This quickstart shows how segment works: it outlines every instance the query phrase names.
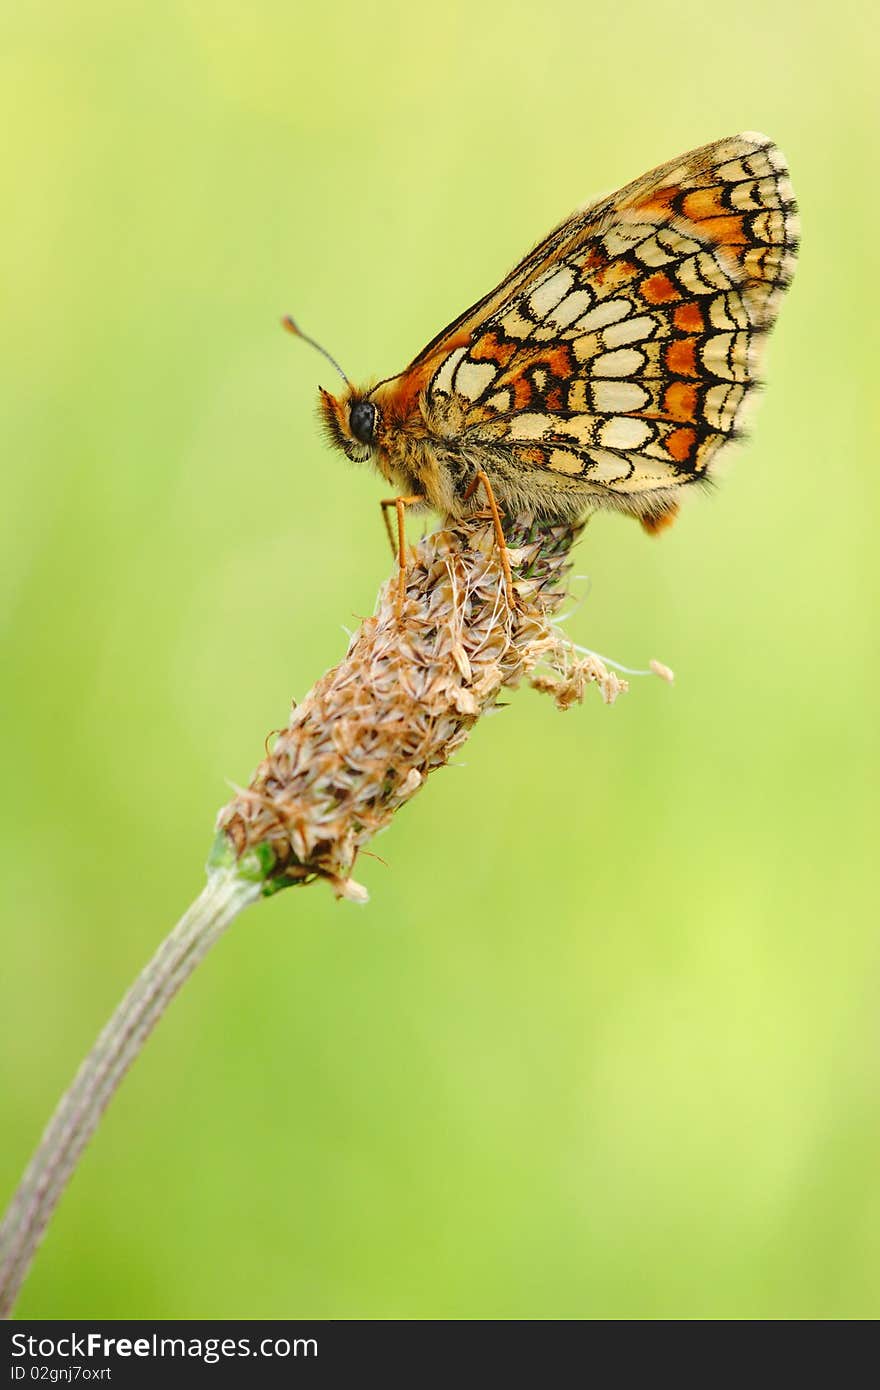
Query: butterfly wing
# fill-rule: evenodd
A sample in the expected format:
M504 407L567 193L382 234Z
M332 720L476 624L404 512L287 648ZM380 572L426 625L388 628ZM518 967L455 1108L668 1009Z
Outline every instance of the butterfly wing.
M582 210L560 225L496 288L427 346L402 377L402 390L419 393L427 417L442 435L455 432L475 455L488 450L531 475L535 486L595 494L596 501L649 517L669 508L680 485L703 479L720 446L734 436L755 377L763 337L775 319L780 295L791 279L797 247L796 208L783 155L766 137L747 134L715 142L676 159Z

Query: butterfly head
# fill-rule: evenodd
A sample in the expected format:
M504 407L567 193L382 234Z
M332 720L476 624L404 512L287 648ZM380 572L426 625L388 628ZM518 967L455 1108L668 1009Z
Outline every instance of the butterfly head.
M310 344L329 361L342 378L347 389L342 397L336 398L324 388L320 388L320 416L330 442L344 452L349 459L355 462L368 462L372 457L377 441L377 432L380 420L379 408L367 398L369 393L359 392L344 373L336 360L317 342L304 333L289 315L285 315L281 322L286 330Z
M350 460L358 463L367 462L372 458L377 442L377 435L380 419L378 407L363 394L351 388L339 399L324 389L320 388L320 416L330 442L343 451Z

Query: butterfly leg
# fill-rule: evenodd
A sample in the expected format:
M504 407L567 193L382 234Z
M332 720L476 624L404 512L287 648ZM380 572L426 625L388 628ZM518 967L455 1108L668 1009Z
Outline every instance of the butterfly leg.
M406 586L406 548L405 525L405 507L425 501L422 494L381 500L380 504L384 523L392 549L398 560L398 574L397 613L398 623L402 620ZM397 520L397 537L395 541L387 511L392 507L396 508Z
M463 496L465 503L472 497L481 483L486 493L502 569L508 606L512 609L517 608L517 602L509 556L499 510L490 481L484 470L478 470Z

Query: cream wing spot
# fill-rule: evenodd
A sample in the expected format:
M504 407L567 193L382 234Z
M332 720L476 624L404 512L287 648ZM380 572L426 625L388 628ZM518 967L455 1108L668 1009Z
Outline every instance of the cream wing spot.
M550 451L548 465L553 471L571 475L583 473L583 461L576 453L560 448L555 448Z
M710 387L706 394L704 411L709 425L726 433L730 431L745 393L744 388L739 385L720 384Z
M638 468L633 468L632 472L625 478L618 481L618 485L623 492L635 493L651 492L663 487L668 487L675 477L675 470L661 464L655 469L651 469L647 466L643 455L638 459Z
M585 334L573 340L571 344L576 358L581 363L585 363L596 357L603 350L598 332Z
M558 270L536 288L529 296L528 307L531 314L540 321L559 303L572 287L574 280L574 271L565 265Z
M552 417L534 412L528 412L514 416L510 422L509 433L509 438L521 441L542 439L552 427Z
M584 315L574 326L583 332L594 332L620 320L630 313L632 305L629 300L621 298L613 298L604 301Z
M755 286L756 292L762 292L766 295L772 292L773 284L781 276L793 274L795 257L781 247L758 247L750 250L743 259L743 269L748 278L754 278L761 283Z
M549 322L559 329L568 327L588 309L592 301L592 296L589 290L581 288L568 293L552 311L548 316Z
M600 449L589 451L590 464L588 470L588 475L591 481L606 485L619 484L627 480L632 472L632 467L618 456Z
M534 327L533 321L523 315L515 304L509 308L498 320L506 338L521 340L527 337L532 331Z
M755 211L764 205L761 195L761 184L755 180L736 184L731 187L729 195L731 205L739 212Z
M455 370L468 351L467 345L453 351L444 361L435 376L432 385L433 390L441 394L452 395L452 381Z
M783 221L775 211L758 213L752 220L752 234L760 241L767 244L779 244L785 240L785 231Z
M722 181L737 184L741 183L750 177L741 159L732 159L718 164L717 175Z
M735 291L731 291L726 294L719 294L711 302L709 308L709 321L712 327L723 330L728 329L745 328L749 326L750 320L741 296Z
M751 152L743 161L743 166L748 176L758 179L762 179L773 175L773 166L763 153Z
M592 386L592 396L593 406L596 411L603 414L622 414L645 409L650 399L648 391L637 382L627 381L609 381L596 381Z
M719 288L713 281L707 282L703 277L701 271L701 263L703 258L698 256L691 256L679 263L676 271L677 277L684 288L692 294L699 295L711 293L715 289ZM726 281L720 288L727 288Z
M762 340L753 338L749 333L739 332L735 335L729 358L735 375L738 379L747 381L752 373L753 358L757 352Z
M715 257L707 253L702 253L696 258L699 266L699 271L703 281L713 288L722 289L728 288L731 284L731 276L729 272L721 267Z
M607 348L615 348L646 339L652 335L657 325L655 320L649 316L642 315L637 317L624 320L605 329L603 333L603 342Z
M702 348L701 355L703 363L713 375L736 381L746 381L749 376L749 335L745 333L717 333L708 338Z
M664 345L662 341L654 340L645 343L642 350L645 361L645 365L640 375L644 377L662 379L668 375L668 369L661 355Z
M668 264L675 258L673 253L662 246L658 237L653 237L636 247L635 252L637 259L650 268L660 267Z
M594 362L592 368L594 374L598 376L624 378L635 374L644 363L645 359L643 354L638 349L626 348L615 351L603 353Z
M673 227L666 227L657 232L657 241L671 253L677 259L696 254L702 248L698 242L680 232Z
M640 449L651 436L652 430L645 421L625 416L615 416L605 422L600 432L600 442L605 448L623 450Z
M586 414L581 414L560 421L555 432L569 437L583 445L594 444L597 426L601 423L594 415Z
M706 340L702 348L701 356L707 365L711 364L715 366L722 362L726 362L734 337L733 333L726 332L714 334Z
M628 252L641 243L652 237L654 229L649 225L641 223L627 224L622 223L607 232L603 238L603 244L608 254L612 257L617 257Z
M782 180L771 177L753 181L750 186L754 191L754 197L758 206L765 207L775 207L779 205L780 198L785 196L783 185L788 185L788 191L792 192L788 179ZM730 195L733 201L738 190L734 189Z
M497 375L497 369L489 363L475 363L466 359L458 365L454 378L455 393L473 401L477 400L490 385Z

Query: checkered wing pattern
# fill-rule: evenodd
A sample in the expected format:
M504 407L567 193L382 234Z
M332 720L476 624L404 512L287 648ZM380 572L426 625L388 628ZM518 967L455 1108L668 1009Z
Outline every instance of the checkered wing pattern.
M499 286L428 345L406 372L422 382L426 409L478 452L501 448L533 475L543 470L549 486L569 484L614 494L625 508L649 514L653 496L671 497L670 489L705 478L719 447L736 435L747 396L755 383L762 344L793 271L797 246L796 209L785 160L773 143L761 135L744 134L705 146L667 164L580 211L558 227Z

